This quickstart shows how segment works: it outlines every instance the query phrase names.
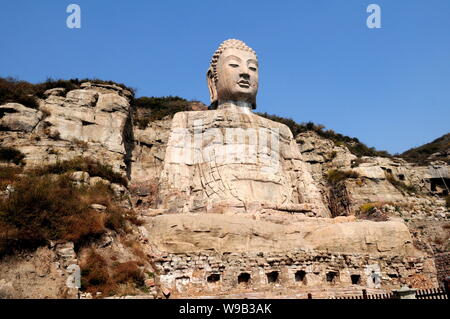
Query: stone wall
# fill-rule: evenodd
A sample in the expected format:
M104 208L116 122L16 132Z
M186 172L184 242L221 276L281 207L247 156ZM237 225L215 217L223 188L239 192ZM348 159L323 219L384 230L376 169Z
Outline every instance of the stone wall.
M450 276L450 252L447 252L443 253L437 254L433 257L435 257L435 262L437 273L437 280L438 280L440 284L446 277Z
M293 291L310 287L342 287L355 285L370 288L383 288L387 289L398 287L402 284L408 284L420 288L428 286L432 287L436 285L434 262L432 258L426 257L420 257L410 258L395 256L375 258L368 255L348 254L340 254L302 250L293 250L288 252L266 253L219 253L211 252L176 254L164 254L154 260L156 269L158 269L160 284L177 295L193 296L203 294L219 294L224 291L228 294L249 291L268 290L278 287ZM420 282L416 280L418 276L426 280Z

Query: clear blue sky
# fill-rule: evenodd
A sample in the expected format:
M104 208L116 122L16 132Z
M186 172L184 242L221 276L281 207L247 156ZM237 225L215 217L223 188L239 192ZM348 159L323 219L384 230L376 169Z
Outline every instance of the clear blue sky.
M450 0L376 0L216 1L208 0L170 1L42 0L38 1L2 0L0 12L0 76L12 76L35 83L49 78L76 78L95 77L124 83L137 89L137 96L153 96L176 95L209 103L205 74L212 54L223 39L239 38L257 51L260 65L260 88L258 96L258 111L290 117L299 122L310 121L321 124L340 133L357 137L366 144L395 153L430 141L450 131ZM80 4L82 11L82 28L77 30L66 28L66 7L71 3ZM368 29L366 25L366 7L371 3L379 4L382 11L382 29Z

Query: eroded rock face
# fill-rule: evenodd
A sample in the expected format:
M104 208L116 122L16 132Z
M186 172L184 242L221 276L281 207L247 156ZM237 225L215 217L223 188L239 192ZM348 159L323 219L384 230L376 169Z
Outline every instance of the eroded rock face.
M159 207L179 212L224 210L246 211L246 207L256 204L286 205L308 203L314 206L314 211L317 215L326 216L328 212L321 196L303 162L291 133L287 126L261 117L252 113L247 108L231 107L229 108L209 111L187 112L179 112L174 117L165 156L164 167L161 177L160 201Z
M130 107L129 100L116 92L111 92L102 87L94 86L85 86L85 88L68 92L66 96L50 95L45 101L44 107L50 114L44 121L49 127L50 131L54 134L58 133L61 140L71 140L76 139L87 142L99 143L110 151L125 154L126 150L124 138L123 138L129 116L129 111Z
M296 138L298 146L306 165L323 196L330 200L330 184L327 180L327 173L332 170L353 171L359 175L358 179L350 178L341 183L350 202L350 214L356 213L362 204L377 202L406 203L411 202L410 198L420 194L427 195L432 191L433 177L437 184L444 178L448 178L449 166L443 165L434 167L430 166L418 166L398 158L369 157L365 156L358 158L345 147L334 143L330 140L321 137L316 133L311 131L299 134ZM397 185L392 184L392 180L407 186L414 186L416 194L411 194Z
M230 105L220 110L177 113L174 118L152 122L146 129L130 128L130 102L131 93L117 86L84 83L79 90L52 89L45 92L39 111L14 103L0 106L1 145L19 148L24 153L26 166L41 165L82 155L112 165L115 170L128 173L131 178L130 190L136 202L148 199L148 205L141 205L139 211L147 214L144 225L140 227L142 241L154 256L167 256L156 262L163 275L156 279L174 289L188 293L190 284L209 285L207 278L212 273L223 275L223 294L235 286L239 274L245 270L268 291L266 272L279 271L282 283L295 284L295 271L304 270L311 286L326 283L326 272L339 272L343 283L350 284L350 275L357 272L367 287L371 287L373 270L383 276L381 283L400 284L414 276L424 274L434 285L433 266L412 244L426 252L445 251L445 243L426 244L436 236L439 227L439 240L446 240L446 230L442 225L450 216L443 199L415 197L396 188L387 179L387 174L425 191L430 189L426 179L439 178L437 171L415 166L398 159L364 157L355 165L356 157L345 148L309 132L300 134L295 140L287 127L249 112L249 108ZM66 266L77 258L72 248L64 246L54 250L46 249L35 252L41 262L29 257L0 263L0 292L10 296L13 290L26 297L63 297L65 284L60 276ZM330 216L326 203L329 188L325 173L331 169L358 171L360 178L346 180L343 185L355 210L362 204L370 202L390 202L379 208L392 219L387 222L356 221L354 217L322 218ZM77 184L92 185L103 179L90 176L85 172L75 172L70 176ZM111 185L117 196L123 196L128 190L118 185ZM404 223L391 216L403 217L413 231L413 238ZM29 281L13 279L16 271ZM202 139L196 141L194 135L201 132ZM247 155L254 149L255 159ZM48 290L40 289L40 285L48 285ZM433 220L435 225L430 226L427 220ZM102 205L92 207L101 211ZM159 201L153 202L155 193Z
M65 284L71 272L66 267L77 263L75 252L73 249L73 244L70 243L60 247L56 246L53 248L42 247L33 252L24 253L19 255L3 257L0 263L0 298L12 299L21 298L34 298L38 299L49 298L53 299L58 298L77 298L78 289L74 288L70 288Z
M282 223L276 223L272 220L250 218L244 214L231 215L215 214L169 214L151 218L146 228L151 237L151 241L159 251L173 253L210 251L225 252L269 252L286 251L298 248L337 253L357 253L370 254L374 256L389 255L397 255L418 256L423 255L412 246L412 238L405 224L397 221L381 222L360 221L340 222L325 218L295 218L285 215ZM258 218L256 213L253 217Z
M394 187L394 186L384 179L380 180L372 179L366 179L362 182L358 182L354 180L349 180L345 181L345 185L347 188L350 195L351 203L355 212L362 205L367 203L376 202L401 202L406 199L399 190Z
M110 164L114 169L125 174L130 169L127 165L131 156L132 144L129 135L131 129L130 104L131 92L115 85L98 84L86 82L81 84L81 88L67 92L65 88L56 88L48 90L43 94L44 99L39 100L39 110L32 109L16 103L10 103L0 106L0 125L2 132L0 139L2 146L14 147L25 154L25 165L34 166L70 159L79 156L88 157L104 163Z
M135 126L133 129L134 141L135 144L133 149L132 158L132 165L131 178L134 184L145 184L152 180L159 179L161 172L163 168L166 149L170 134L172 119L165 119L150 123L145 129L141 129Z

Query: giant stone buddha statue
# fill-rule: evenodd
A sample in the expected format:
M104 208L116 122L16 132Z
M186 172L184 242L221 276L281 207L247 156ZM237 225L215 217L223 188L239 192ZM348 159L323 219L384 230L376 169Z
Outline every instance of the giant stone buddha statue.
M287 211L309 212L317 216L328 216L328 210L303 161L291 132L287 126L252 113L252 109L256 109L256 96L258 89L258 61L255 51L239 40L231 39L222 43L213 55L207 74L207 80L211 101L210 110L204 111L180 112L174 116L161 177L159 208L165 208L175 212L244 212L263 208Z
M289 264L280 268L288 282L292 276L287 273L306 262L305 255L294 255L300 250L310 257L319 256L317 252L333 254L330 258L340 258L342 254L351 254L352 258L344 258L337 271L350 283L350 275L357 267L360 273L368 274L381 269L379 256L414 257L423 255L412 245L412 238L406 225L401 221L376 222L361 220L355 220L355 216L332 218L318 189L315 185L289 128L285 125L262 117L252 112L256 105L256 96L258 89L258 62L255 52L240 40L224 41L215 52L207 73L207 80L211 98L211 110L180 112L174 115L161 174L157 208L151 211L144 227L153 251L162 261L160 281L167 287L177 288L177 278L191 278L192 283L205 283L212 269L201 266L183 267L169 267L169 259L164 258L168 254L180 254L180 258L194 252L196 258L214 256L220 263L221 283L235 285L244 264L229 262L230 251L244 262L253 263L251 256L289 256ZM257 284L259 277L264 284L267 271L281 267L262 264L252 265L252 284ZM329 266L328 262L323 264L324 270L320 273L310 265L306 266L309 284L319 280ZM370 288L373 281L370 276L364 275ZM433 265L423 263L425 269L433 269ZM402 277L407 277L410 273L402 272ZM201 284L202 290L210 286Z

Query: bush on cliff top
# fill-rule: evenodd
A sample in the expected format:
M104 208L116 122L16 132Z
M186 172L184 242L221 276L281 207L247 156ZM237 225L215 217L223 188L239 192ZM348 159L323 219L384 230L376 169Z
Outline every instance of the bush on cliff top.
M176 96L169 96L165 97L142 97L135 99L133 103L134 119L134 124L143 130L151 122L156 120L160 120L166 116L173 115L178 112L185 111L189 111L189 101L180 97Z
M38 102L35 96L35 89L34 85L25 81L20 81L10 78L0 78L0 105L12 102L21 104L28 107L36 109L39 107Z
M450 133L447 133L431 142L415 148L406 151L399 156L411 162L416 163L420 165L428 165L431 161L430 156L435 153L441 152L445 154L450 147ZM443 161L450 165L450 160L445 157L445 155L441 155L441 156L433 160L439 159Z
M341 145L347 147L351 153L359 157L364 156L369 156L392 157L387 151L379 151L372 147L370 148L361 142L356 138L349 137L335 132L332 130L324 130L324 126L315 124L311 122L303 123L299 124L290 118L286 118L266 113L256 113L259 115L274 121L282 123L289 127L293 134L293 136L309 131L313 131L323 138L329 139L333 141L336 145Z
M23 105L31 108L38 109L39 105L37 98L43 98L46 90L57 88L64 88L68 91L80 88L80 85L85 82L88 82L100 84L113 84L130 91L134 95L135 90L124 85L124 84L96 79L77 79L61 80L48 79L44 82L35 84L30 83L26 81L22 81L12 78L0 78L0 105L11 102L23 104Z

